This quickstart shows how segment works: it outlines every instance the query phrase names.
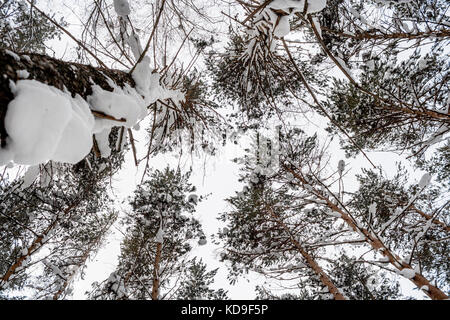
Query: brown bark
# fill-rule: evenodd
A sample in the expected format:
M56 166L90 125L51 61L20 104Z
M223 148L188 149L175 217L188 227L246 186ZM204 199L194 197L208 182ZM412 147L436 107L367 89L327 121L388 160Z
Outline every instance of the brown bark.
M395 32L387 34L379 33L375 33L363 32L355 34L351 34L321 26L322 32L326 32L341 36L342 37L355 39L360 40L390 40L394 39L398 40L402 39L413 40L427 38L443 38L450 37L450 30L440 30L425 32L407 33Z
M0 288L4 284L9 281L10 278L23 263L24 261L34 253L39 246L43 245L42 241L50 232L56 226L60 219L59 214L47 227L38 237L36 237L28 248L26 254L22 255L16 260L14 264L10 266L10 267L1 279L0 282ZM63 214L65 215L69 213L76 205L72 205L66 209Z
M401 271L405 269L412 269L412 267L407 263L403 261L397 256L391 252L387 246L371 232L364 228L358 226L358 225L351 216L332 202L325 196L315 189L313 188L314 195L318 197L321 200L325 201L328 208L340 214L341 219L356 232L361 233L365 238L367 243L384 256L388 258L389 262L397 269ZM416 274L411 280L419 289L427 285L428 289L423 291L433 300L441 300L448 299L448 296L438 288L432 285L426 278L419 274ZM293 170L289 168L285 168L290 172L303 184L307 184L307 181L303 177Z
M298 251L306 261L308 266L318 275L321 281L328 289L331 294L333 294L335 300L347 300L342 294L329 277L317 263L313 257L303 248L299 242L292 237L289 229L276 215L273 211L272 208L268 207L268 210L271 215L283 229L287 231L290 236L290 239Z
M438 225L443 228L446 232L450 232L450 227L446 224L443 222L437 219L434 219L433 218L433 217L425 213L419 209L414 206L412 206L411 209L420 215L427 220L427 221L433 219L432 223Z
M108 83L108 78L112 80L116 85L122 87L127 84L134 88L135 84L134 81L129 73L118 70L102 68L96 68L92 66L71 62L62 61L45 55L35 54L17 54L20 58L18 60L4 49L0 49L0 137L1 147L5 147L8 134L5 129L4 120L9 102L14 98L10 88L10 81L15 82L21 79L17 75L17 70L27 70L30 75L28 79L38 81L55 87L61 90L66 90L74 96L77 94L84 98L92 94L92 87L94 83L105 90L112 91L113 89ZM105 118L111 117L107 115L98 113L94 116ZM119 122L124 121L124 119L113 119Z
M152 292L152 300L158 300L159 292L159 286L160 282L159 275L160 264L162 247L162 243L158 242L157 244L154 265L154 270Z
M15 272L23 263L28 257L32 255L36 248L41 244L45 234L49 232L52 229L56 222L56 220L51 224L50 224L46 230L45 230L43 235L38 236L27 249L27 253L25 255L21 255L16 261L7 271L1 279L0 283L0 287L10 280L10 278Z

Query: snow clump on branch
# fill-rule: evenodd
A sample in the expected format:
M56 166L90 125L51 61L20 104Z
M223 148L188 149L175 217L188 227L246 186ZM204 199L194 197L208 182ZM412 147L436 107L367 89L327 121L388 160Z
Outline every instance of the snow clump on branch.
M11 82L11 90L15 97L9 104L5 119L5 128L9 135L7 147L0 150L0 165L6 164L11 161L22 164L34 165L51 160L75 164L81 160L92 149L92 131L95 121L88 105L78 94L73 98L68 94L56 88L39 82L35 80L20 80L15 84Z
M130 6L128 0L114 0L114 8L118 16L128 16L131 12Z

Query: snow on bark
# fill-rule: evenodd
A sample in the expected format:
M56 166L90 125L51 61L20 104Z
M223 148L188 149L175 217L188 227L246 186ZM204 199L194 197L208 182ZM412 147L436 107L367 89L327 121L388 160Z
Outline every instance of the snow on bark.
M70 134L77 130L76 126L82 122L89 127L93 121L92 114L84 111L89 110L85 101L87 97L92 94L92 88L93 84L100 86L103 90L112 91L111 82L116 86L123 87L127 84L132 88L135 83L128 73L119 70L96 68L92 66L66 62L43 55L36 54L22 55L9 53L0 48L0 163L6 163L16 157L11 135L17 134L21 137L32 130L37 130L38 124L31 114L24 110L32 108L25 103L31 99L35 105L32 112L42 117L45 112L51 112L45 108L54 108L58 104L57 116L52 113L50 116L59 120L63 117L64 123L51 122L53 131L59 131L58 135L51 135L52 140L65 139L70 140ZM30 80L22 80L16 72L22 70L27 70ZM20 127L13 126L11 133L6 127L6 122L9 122L9 127L16 121L20 122ZM49 148L64 155L64 145L58 151L54 145ZM42 127L50 119L42 119L40 123ZM10 110L14 105L21 105L16 110ZM50 128L43 128L46 134L50 133ZM43 152L37 150L31 150L38 155ZM45 105L47 97L49 101L49 106ZM45 98L40 94L49 94ZM32 148L31 143L24 142ZM8 113L8 121L4 121L7 115ZM27 118L18 119L22 115ZM87 142L90 146L92 142Z
M416 273L413 269L407 268L405 268L400 271L400 273L401 275L408 279L413 279L415 277Z
M152 75L150 67L150 58L146 55L142 60L142 61L137 64L132 74L132 77L136 84L136 88L141 95L145 95L153 84L155 83L155 78L157 74Z
M130 87L125 86L124 90L118 87L114 88L113 92L105 90L95 84L92 89L94 93L86 98L92 110L101 112L111 116L119 120L125 120L119 124L131 129L138 121L144 118L147 114L147 110L145 102L140 96L136 94L135 90ZM104 118L106 119L96 119L93 131L94 133L98 133L119 125L118 121Z
M44 55L32 54L24 56L0 48L0 114L0 166L13 162L18 164L35 165L51 160L74 164L80 161L91 151L93 144L92 134L97 134L116 126L133 127L147 115L147 107L156 101L171 99L176 105L185 100L184 93L179 90L169 90L160 85L160 76L156 73L150 73L149 59L143 59L132 75L124 71L100 68L57 60ZM21 80L25 75L30 80ZM105 143L104 153L108 154Z
M128 36L127 35L125 40L128 45L129 45L135 59L138 60L140 57L143 51L139 36L133 30L131 35Z
M139 94L143 96L146 105L152 104L158 100L164 100L171 99L177 106L180 102L185 101L185 97L184 93L180 90L176 90L168 89L164 87L160 84L160 74L156 73L152 73L150 67L150 58L146 55L141 62L137 64L132 74L133 79L136 84L136 89Z
M305 0L276 0L268 4L266 8L270 8L279 10L283 10L290 9L296 12L303 12L305 5ZM324 9L326 5L327 0L308 0L307 2L306 13L313 13L318 12Z
M431 181L431 177L430 174L426 173L421 177L421 178L419 182L419 186L420 188L424 188L429 185L430 181Z
M164 230L160 227L157 232L157 233L155 237L155 242L160 243L162 244L164 241Z
M317 31L319 36L320 36L321 39L322 37L322 33L320 23L317 17L312 17L312 21Z
M130 6L128 0L114 0L114 8L118 16L124 16L124 17L130 14L131 12Z
M242 56L244 63L250 63L259 56L265 56L265 52L260 52L267 50L273 52L276 47L276 43L273 39L279 39L287 36L290 32L290 22L295 15L310 14L322 11L326 6L326 0L308 0L306 3L305 0L274 0L265 5L262 1L260 8L254 11L247 17L246 21L251 19L251 29L247 30L249 36L247 48ZM265 44L261 45L260 41L262 40ZM320 26L317 22L319 29L320 31ZM248 9L254 10L252 7Z
M11 161L23 164L34 165L52 160L74 164L80 161L90 152L92 145L91 133L94 123L94 119L86 102L77 95L74 99L68 94L56 88L34 80L20 80L15 84L11 83L11 90L15 97L9 104L5 119L5 128L9 135L9 142L4 156L0 157L0 166Z

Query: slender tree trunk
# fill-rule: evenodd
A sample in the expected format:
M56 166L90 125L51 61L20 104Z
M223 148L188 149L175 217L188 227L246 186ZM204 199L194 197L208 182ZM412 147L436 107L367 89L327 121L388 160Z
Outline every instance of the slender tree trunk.
M14 264L10 266L10 267L1 279L0 282L0 287L4 286L4 284L8 282L11 276L16 272L17 268L21 267L23 263L27 258L32 256L36 251L38 247L43 245L43 241L46 236L56 227L60 219L60 215L57 216L38 237L36 237L28 248L26 254L22 255L16 260ZM64 211L63 215L67 214L77 205L73 204Z
M339 213L342 220L356 232L363 235L367 243L374 249L386 257L393 266L400 271L407 269L412 269L412 267L407 263L403 261L393 253L390 250L376 235L364 228L358 226L358 225L351 216L332 202L325 196L315 189L313 189L314 194L320 199L325 201L328 208L335 212ZM429 290L423 290L432 300L439 300L448 299L448 296L438 288L432 285L426 278L421 275L416 273L413 278L408 279L415 284L417 288L421 289L426 286ZM285 168L290 172L303 184L307 184L307 181L303 177L293 170L289 168Z
M437 219L433 219L434 218L428 214L425 213L419 209L414 206L411 206L411 209L420 215L428 221L432 219L432 224L433 223L440 226L441 227L447 232L450 232L450 227L446 224L443 222Z
M44 235L48 234L49 231L52 230L56 223L55 219L48 227L44 232L43 235L38 236L32 243L28 248L26 254L22 255L16 260L14 264L10 266L10 267L1 279L0 284L0 288L6 284L17 269L17 268L21 267L24 261L34 253L38 246L42 244L42 240L44 239Z
M153 285L152 290L152 300L158 300L159 294L159 289L160 281L159 274L161 255L162 247L162 243L158 242L157 244L154 265Z
M271 215L282 228L289 234L291 242L292 242L298 251L306 261L308 266L318 275L321 282L328 288L329 292L333 295L335 300L347 300L324 271L317 263L313 257L304 249L298 241L294 239L289 229L279 218L273 211L271 207L267 207L267 209Z
M436 38L450 38L450 30L441 30L422 32L409 33L403 32L395 32L388 34L374 34L367 32L363 32L356 34L352 34L341 31L328 28L322 25L321 27L322 32L329 33L340 36L340 37L349 38L360 40L385 40L392 39L397 40L402 39L415 40L413 39Z
M102 68L96 68L92 66L58 60L45 55L35 54L15 54L0 48L0 137L1 147L5 147L8 134L5 128L4 122L9 102L13 100L14 96L11 91L10 82L16 83L20 79L17 71L21 70L27 70L29 74L28 80L35 80L55 87L61 90L66 90L74 96L77 94L84 98L92 94L92 86L95 84L108 91L114 91L110 84L111 80L116 86L123 87L127 84L135 88L134 80L128 72L118 70ZM104 118L112 118L99 112L94 112L94 116ZM113 119L122 122L124 119Z
M102 230L100 234L90 246L86 249L81 258L81 260L76 267L76 268L69 277L66 278L63 284L59 290L54 294L53 299L54 300L58 300L60 297L66 290L70 283L73 279L77 273L80 268L85 264L90 255L94 249L96 247L100 244L105 234L112 224L108 224L107 227Z

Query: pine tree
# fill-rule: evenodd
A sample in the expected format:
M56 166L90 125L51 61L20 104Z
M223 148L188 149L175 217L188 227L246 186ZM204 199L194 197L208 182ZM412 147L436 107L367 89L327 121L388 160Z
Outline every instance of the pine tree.
M183 174L179 171L167 168L163 171L156 170L149 179L143 182L137 189L134 196L130 201L133 211L125 218L124 222L127 227L126 235L122 243L118 266L111 276L105 281L96 285L90 295L90 299L127 299L152 300L165 299L176 294L181 287L186 291L186 286L180 281L190 268L196 268L200 267L196 261L189 259L189 254L193 247L194 241L203 236L200 223L193 216L197 203L203 199L194 193L196 188L188 182L190 173Z
M417 288L421 290L433 299L446 299L445 286L442 289L432 284L429 277L421 270L418 264L414 269L412 263L412 255L408 257L401 257L404 248L409 246L414 251L432 224L432 219L429 219L424 226L423 222L418 226L418 230L411 229L402 234L394 236L395 232L389 236L383 236L387 229L399 225L393 223L404 220L401 219L411 206L411 200L415 199L419 193L412 197L407 204L397 208L394 213L390 215L383 212L387 220L380 229L375 229L370 226L364 225L357 212L352 211L343 200L340 196L332 192L326 182L308 169L295 167L291 162L283 165L288 174L293 176L298 182L298 186L305 190L308 190L313 197L316 197L321 206L339 221L344 222L340 229L342 230L345 225L351 233L355 233L359 235L359 239L353 241L366 243L374 250L384 256L378 261L381 263L387 263L394 267L393 271L400 274L415 284ZM429 182L430 178L426 173L419 183L420 188L423 190ZM373 216L376 209L376 205L372 205L367 209ZM391 247L390 242L398 241L398 245L395 249ZM366 222L371 219L366 216ZM401 252L395 252L397 248Z
M327 56L345 74L345 80L335 78L330 85L324 110L318 110L322 115L326 113L333 119L327 130L334 133L342 131L338 125L352 135L353 140L343 140L343 147L350 154L360 153L360 149L386 149L406 150L415 156L421 156L429 147L445 137L448 133L448 106L447 97L448 87L445 75L449 67L444 50L450 34L444 25L447 18L444 13L447 9L446 1L431 0L427 1L391 2L335 1L321 13L321 37L316 27L311 23L314 36ZM371 17L380 16L376 25Z
M222 289L215 290L210 288L210 286L214 281L214 277L216 276L218 269L207 271L207 265L200 259L199 261L195 258L187 262L188 266L183 279L181 280L181 284L176 291L176 295L174 298L178 300L223 300L227 299L227 292Z
M6 48L16 52L20 52L39 53L44 54L47 48L45 42L56 38L60 38L61 31L45 17L28 5L25 1L3 0L0 6L0 48ZM62 18L59 22L60 26L65 26L66 24Z
M217 137L237 142L236 137L274 122L286 127L299 117L309 120L304 108L328 120L326 131L339 138L348 158L361 153L374 168L357 174L356 192L344 191L346 161L331 165L316 136L307 137L298 129L280 134L279 146L258 134L256 144L240 162L243 166L244 189L228 199L230 210L219 217L228 226L218 234L218 241L223 247L222 260L228 262L231 283L253 271L266 276L268 284L257 287L257 299L401 299L396 274L411 281L419 291L434 299L448 299L450 275L448 261L449 174L448 49L449 29L448 0L383 1L379 0L316 0L248 2L229 3L229 43L219 50L213 29L218 21L205 13L216 1L183 2L177 5L165 0L152 4L145 1L93 1L81 15L84 28L80 37L73 35L63 20L41 10L34 0L0 2L0 165L7 165L0 179L0 299L45 298L70 298L72 283L101 245L116 216L106 187L121 166L126 152L131 149L136 167L145 162L143 179L130 203L132 210L124 221L127 228L117 269L90 293L91 299L225 299L227 292L210 288L217 270L209 271L203 261L190 257L194 246L206 243L200 224L193 216L198 199L188 181L189 176L173 170L157 171L145 182L153 155L166 152L218 154ZM31 163L14 155L14 131L22 133L20 125L12 128L9 116L22 93L17 88L26 83L57 95L71 113L76 101L86 107L97 128L106 125L101 131L87 130L88 151L70 165L56 164L49 156L23 171L17 165ZM402 152L416 169L427 171L418 182L411 180L401 166L391 179L374 163L366 151L379 150ZM142 108L142 117L135 121L98 109L97 91L111 98L110 102L135 100ZM77 62L59 60L46 55L48 41L59 37L63 32L76 43ZM132 132L145 124L147 150L141 159ZM49 101L25 103L34 107L33 112L23 113L17 123L37 123L32 114ZM218 110L222 105L234 110L223 119ZM198 69L200 58L205 58L207 74ZM280 282L290 289L278 293L275 283ZM131 111L130 103L122 103L121 111ZM147 17L133 13L150 11L155 13ZM12 179L14 170L24 177ZM359 258L352 253L365 250ZM38 125L36 133L46 128Z
M306 195L293 193L295 186L289 183L280 183L279 168L274 170L273 163L270 163L271 156L265 153L260 153L258 138L256 146L253 150L256 155L251 154L242 161L244 165L242 180L248 183L240 193L226 200L232 205L232 211L221 214L219 219L227 223L226 230L219 233L219 238L224 250L221 256L222 261L230 261L230 280L233 284L238 277L244 275L250 271L258 272L269 278L282 280L284 278L295 279L294 285L298 287L301 277L314 277L317 281L314 287L320 291L324 288L331 294L328 298L341 300L345 298L333 282L328 273L317 261L322 250L317 244L322 242L330 232L330 217L311 206L315 202ZM282 145L283 150L293 146L292 152L305 164L315 158L316 141L315 137L305 137L300 130L293 130L286 133L285 138L289 145ZM303 288L309 294L314 294Z
M113 210L107 213L112 203L106 191L105 177L108 177L109 170L98 170L99 167L86 170L49 162L44 165L29 168L23 178L16 179L11 181L7 179L2 183L0 195L2 202L0 210L2 242L1 252L2 257L0 289L10 292L27 289L29 293L35 292L37 298L53 298L66 294L74 277L78 275L90 256L98 249L105 234L117 217Z
M360 185L358 190L353 194L349 203L349 207L354 209L362 225L382 236L385 242L391 249L405 257L409 264L415 264L418 271L423 274L444 290L448 291L449 283L448 260L445 253L448 249L448 242L447 237L450 230L448 226L448 205L446 199L447 192L442 188L432 184L426 184L427 174L416 184L408 185L408 175L403 168L399 167L398 172L392 179L388 179L382 175L381 171L365 170L358 177Z

